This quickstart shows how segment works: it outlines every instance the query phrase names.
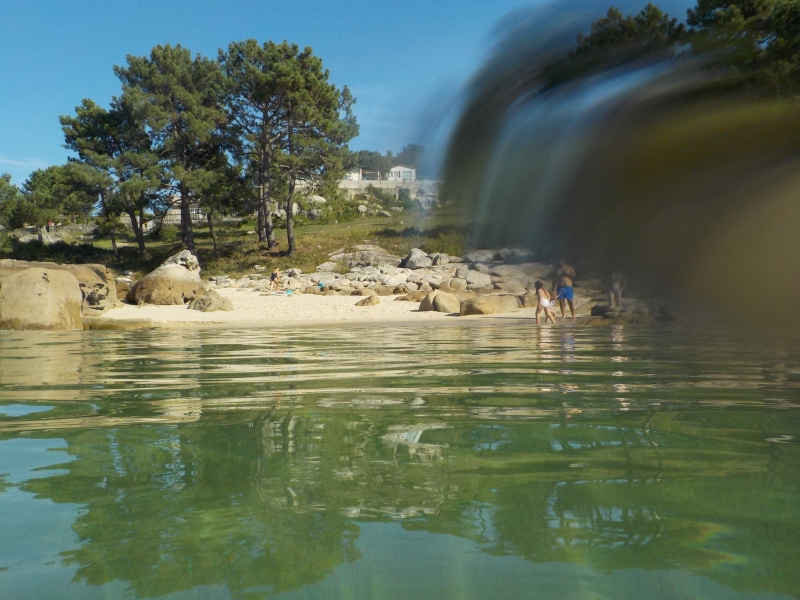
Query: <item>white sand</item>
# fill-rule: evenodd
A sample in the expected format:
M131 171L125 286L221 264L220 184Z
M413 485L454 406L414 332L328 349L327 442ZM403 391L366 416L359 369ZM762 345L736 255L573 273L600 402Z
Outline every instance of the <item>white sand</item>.
M535 312L531 309L523 309L518 313L504 315L459 317L431 311L420 312L418 302L394 301L394 296L380 297L381 303L376 306L354 306L364 297L356 296L322 296L301 294L281 295L263 295L259 291L222 288L216 291L230 299L235 307L234 311L203 312L190 310L185 306L126 305L111 310L102 316L108 319L149 319L159 325L180 326L224 324L247 326L296 325L377 324L456 324L475 320L519 318L533 318Z

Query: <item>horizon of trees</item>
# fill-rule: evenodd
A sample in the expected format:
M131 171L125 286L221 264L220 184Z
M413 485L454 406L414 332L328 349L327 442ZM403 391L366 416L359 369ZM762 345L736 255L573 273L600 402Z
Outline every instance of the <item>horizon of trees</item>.
M28 224L41 227L60 216L97 217L102 230L110 235L115 253L121 214L128 215L141 254L147 253L142 228L148 214L163 215L174 203L180 207L182 244L195 252L190 205L197 204L206 212L213 239L213 217L225 211L241 214L258 211L258 238L273 250L277 245L270 215L280 206L285 206L288 254L295 252L292 206L299 187L313 192L340 178L351 160L347 142L358 134L358 125L351 109L355 101L346 85L340 89L328 81L329 73L310 47L302 49L289 42L260 44L252 39L219 50L216 60L194 54L180 45L156 45L147 57L127 56L127 65L113 68L123 87L107 109L85 98L72 115L60 116L66 146L77 155L66 163L34 171L19 190L6 174L0 178L0 222L13 229Z

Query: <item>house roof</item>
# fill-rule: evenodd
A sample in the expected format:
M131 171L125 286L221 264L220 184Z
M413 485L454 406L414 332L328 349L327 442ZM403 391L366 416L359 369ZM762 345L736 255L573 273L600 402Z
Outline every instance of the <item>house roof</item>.
M399 167L409 169L415 169L415 168L410 166L399 164L391 167L391 169L397 168Z

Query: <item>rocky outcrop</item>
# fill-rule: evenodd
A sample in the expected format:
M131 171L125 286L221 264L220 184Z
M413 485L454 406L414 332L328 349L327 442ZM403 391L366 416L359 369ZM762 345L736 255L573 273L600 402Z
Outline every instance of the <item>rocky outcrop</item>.
M83 299L77 278L66 270L34 268L30 268L5 276L0 284L0 329L29 330L74 330L83 328L81 309Z
M126 297L126 302L134 304L177 305L187 303L204 294L205 288L200 279L200 268L196 257L187 250L185 250L169 258L160 266L140 280L134 283Z
M351 252L345 252L343 249L329 255L330 260L339 263L346 264L348 268L359 267L398 267L401 262L401 258L391 254L379 246L371 245L354 245Z
M48 262L37 262L6 259L0 261L0 282L11 274L32 268L38 268L50 271L64 271L73 275L78 281L80 291L82 295L81 308L83 316L92 316L101 314L114 307L117 300L117 288L113 273L103 265L97 264L59 264Z
M460 313L462 316L467 315L486 315L519 312L519 304L517 298L513 296L479 296L475 298L464 300L460 303Z
M203 312L226 311L234 311L234 306L232 301L213 290L207 290L205 294L196 298L190 302L188 308L191 310L195 310Z

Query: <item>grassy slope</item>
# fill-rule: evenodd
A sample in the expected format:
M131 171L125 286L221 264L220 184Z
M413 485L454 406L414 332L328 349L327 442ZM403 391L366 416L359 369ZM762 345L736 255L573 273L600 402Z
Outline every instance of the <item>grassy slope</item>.
M455 255L463 254L466 240L466 225L454 213L442 212L432 215L406 212L392 217L361 218L347 223L303 225L295 228L297 252L293 257L285 257L286 233L284 229L276 229L279 246L277 251L267 252L264 245L258 243L255 235L247 233L255 228L253 223L221 224L216 227L220 254L219 259L213 256L211 239L207 227L198 227L194 230L197 253L205 275L239 275L252 272L253 265L259 264L271 269L276 266L282 269L295 267L312 272L316 266L328 260L328 254L339 249L349 249L358 244L376 244L399 256L405 256L412 247L419 247L429 252L444 252ZM153 269L167 257L179 251L181 246L179 241L167 242L146 238L148 258L139 257L133 236L122 236L117 239L121 257L119 263L115 260L109 239L101 239L88 243L58 243L43 247L37 241L24 244L5 245L0 251L0 257L64 263L84 263L91 262L103 264L120 273L132 271L140 275Z

